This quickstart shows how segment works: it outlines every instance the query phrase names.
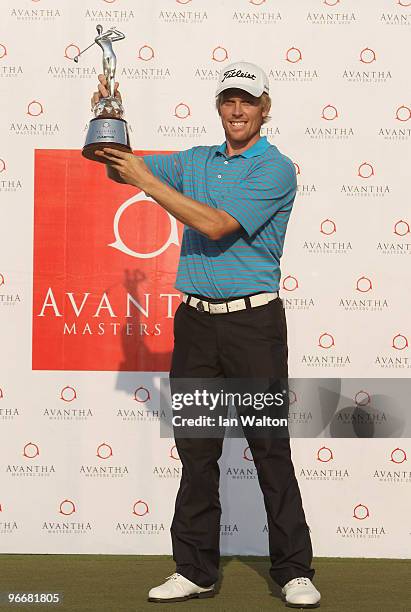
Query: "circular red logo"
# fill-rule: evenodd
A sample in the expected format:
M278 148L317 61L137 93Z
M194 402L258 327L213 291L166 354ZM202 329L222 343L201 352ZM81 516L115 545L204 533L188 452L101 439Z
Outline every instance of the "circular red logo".
M76 391L73 387L69 386L65 386L61 391L60 399L66 402L70 402L76 399L77 399Z
M174 113L174 117L175 116L180 119L184 119L188 118L191 114L191 112L190 107L186 104L182 102L175 107Z
M297 397L296 393L292 390L290 388L288 394L289 400L289 404L290 406L295 403L297 402Z
M42 114L44 112L43 107L41 103L35 100L33 100L28 104L27 109L27 114L31 116L38 116Z
M328 462L334 458L333 455L332 451L330 448L323 446L317 452L317 460L323 462Z
M7 55L7 51L6 47L2 44L0 42L0 59L1 59Z
M228 54L227 50L223 47L222 46L218 46L213 49L212 54L212 60L219 62L222 62L227 60L228 58Z
M363 390L360 390L360 391L356 393L354 400L356 406L360 406L361 407L369 405L371 401L371 397L369 393Z
M405 7L410 7L411 5L411 0L397 0L397 2L400 6Z
M325 332L319 336L318 342L318 346L324 349L330 349L330 348L335 346L335 342L334 337L330 334L326 332Z
M328 6L335 6L341 1L339 0L323 0L323 3Z
M292 47L287 50L285 58L287 62L293 63L297 63L302 60L302 55L301 51L297 48L296 47Z
M395 223L394 228L394 232L396 235L403 236L409 233L410 233L410 226L408 222L404 220L400 220Z
M4 160L0 158L0 173L4 172L6 169L6 165Z
M374 170L373 166L369 163L368 162L364 162L359 166L358 171L358 176L364 179L367 179L374 175Z
M154 50L151 46L147 45L143 45L143 46L139 48L137 57L141 60L146 61L148 61L154 58Z
M363 520L369 517L369 511L368 507L362 504L359 504L354 507L353 513L353 517L359 520Z
M1 287L4 283L5 285L5 279L3 275L3 274L0 273L0 285Z
M171 447L170 452L170 453L169 457L175 460L180 460L180 459L176 445L175 445Z
M371 290L372 288L372 282L368 277L362 276L357 279L356 286L356 290L360 292L367 292Z
M254 461L251 452L250 447L245 447L243 454L243 459L244 459L248 461L253 462Z
M367 47L363 49L360 53L360 61L363 63L369 64L375 61L376 61L376 56L375 52L371 49Z
M139 500L134 503L132 513L138 516L144 516L149 513L149 509L148 505L145 501L141 500Z
M335 222L329 219L326 219L321 222L320 231L322 233L326 235L331 235L336 232L336 226Z
M37 444L30 442L24 446L23 452L23 456L30 459L34 458L40 454L39 452L39 448Z
M151 399L149 390L146 388L142 386L140 386L135 390L134 395L134 400L140 403L144 403L150 400Z
M65 48L64 57L70 60L73 60L76 56L80 54L80 49L77 45L73 44L70 44Z
M397 350L403 350L408 347L408 341L407 337L399 333L397 335L393 337L392 344L392 348L396 349Z
M404 450L397 447L397 448L392 451L390 457L390 461L391 461L397 464L401 464L407 460L407 456L405 451Z
M336 107L332 105L329 104L322 109L322 116L321 114L322 119L329 121L335 120L338 116L338 112Z
M59 512L60 513L66 516L68 516L72 514L76 511L75 505L71 500L65 499L60 503Z
M112 456L113 455L112 448L109 444L105 443L101 443L97 448L97 456L101 459L106 459Z
M299 287L298 280L296 277L289 275L283 279L282 284L283 289L287 291L293 291L297 289Z
M404 122L408 121L411 117L411 110L408 106L402 105L397 108L396 113L396 119L402 122Z

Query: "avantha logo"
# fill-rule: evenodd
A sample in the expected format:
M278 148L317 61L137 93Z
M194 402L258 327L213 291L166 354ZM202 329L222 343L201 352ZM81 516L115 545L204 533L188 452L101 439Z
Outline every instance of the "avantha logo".
M155 55L154 50L151 46L145 44L139 48L137 54L137 58L143 61L149 61L153 59Z
M359 166L358 171L358 176L364 179L368 179L369 178L375 174L373 166L368 162L364 162Z
M409 233L410 233L410 225L407 221L403 220L400 220L395 223L394 228L394 234L398 235L399 236L404 236Z
M59 513L68 516L76 512L76 508L74 502L70 500L66 499L60 503L59 509Z
M354 401L357 407L358 406L363 407L369 405L371 401L371 397L369 393L367 391L361 390L357 392L355 396Z
M400 464L406 461L407 461L407 457L406 452L402 449L397 447L397 448L392 451L390 457L390 461L396 463L396 464Z
M151 399L150 393L148 389L142 386L140 386L135 390L134 395L134 401L138 402L139 403L145 403Z
M67 402L71 402L77 399L77 394L75 388L74 388L70 386L66 386L61 390L60 397L61 400Z
M252 462L254 461L253 457L251 453L250 447L245 447L244 450L243 455L243 459Z
M329 461L334 459L332 450L329 448L324 446L317 450L317 460L321 462L329 462Z
M96 454L99 458L104 460L109 458L113 456L113 454L112 447L108 444L104 442L98 446L97 449Z
M31 116L36 117L40 115L44 112L43 106L41 102L34 100L27 104L27 115Z
M334 337L330 334L326 332L325 332L319 336L318 342L318 346L324 349L330 349L330 348L335 346L335 342Z
M32 459L40 455L40 453L38 445L34 443L30 442L24 446L23 453L24 457Z
M66 47L64 52L64 56L66 59L73 60L76 56L80 54L80 48L76 45L72 43Z
M132 513L136 515L137 516L144 516L149 513L149 508L148 504L144 501L143 500L139 500L135 502L133 506Z
M375 51L367 47L363 49L360 53L360 57L359 58L362 63L369 64L375 61L376 61L376 56Z
M287 291L292 291L296 290L299 286L298 280L295 276L288 275L283 279L282 284L282 288Z
M337 230L336 225L334 221L330 219L326 219L321 222L320 228L320 232L326 235L330 235L334 234Z
M355 289L361 293L365 293L369 291L373 288L372 285L372 281L368 277L362 276L357 279Z
M355 518L358 520L364 520L370 516L369 510L368 507L362 504L358 504L354 507L353 512L353 518Z
M34 277L33 282L33 370L87 371L168 371L173 341L173 319L175 311L181 301L181 294L173 288L178 261L181 226L142 192L114 182L101 180L104 167L100 164L91 164L81 156L81 151L42 149L35 152ZM60 401L73 401L75 393L67 388ZM144 151L137 154L168 154L164 151ZM93 232L84 234L85 226L94 227ZM53 216L53 229L45 220ZM70 280L69 285L60 281L66 275ZM157 274L160 268L167 271L166 276ZM87 193L87 205L80 193ZM67 231L72 238L66 242ZM53 171L53 183L48 180ZM148 399L138 393L138 399ZM178 119L173 122L188 123ZM71 178L67 185L68 172Z
M286 51L285 60L291 63L296 63L300 61L302 61L302 55L301 50L295 47L291 47Z
M336 107L332 105L328 104L322 110L321 118L325 120L330 121L335 120L339 115Z
M395 118L399 121L404 122L406 122L411 119L411 109L407 106L403 105L398 107L395 114Z
M219 62L223 62L227 60L228 60L228 52L225 48L221 46L218 46L213 49L211 57L213 61Z
M174 116L180 119L184 119L188 118L191 114L191 112L190 107L186 104L182 102L176 105L174 112Z
M396 349L397 350L403 350L409 346L407 337L399 333L393 337L392 342L392 348Z

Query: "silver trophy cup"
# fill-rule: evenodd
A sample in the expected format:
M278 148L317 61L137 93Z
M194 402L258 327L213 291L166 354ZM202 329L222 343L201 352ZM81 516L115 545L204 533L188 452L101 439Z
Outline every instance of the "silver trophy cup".
M101 150L105 146L125 151L131 152L130 142L127 123L123 117L124 111L122 104L115 96L114 92L115 86L116 56L113 50L112 42L124 39L125 35L113 27L104 32L102 26L98 24L97 29L98 35L92 44L77 55L73 60L77 62L80 55L89 48L96 43L100 46L103 52L103 72L106 78L109 96L101 98L92 110L94 117L90 121L85 144L82 150L82 155L91 160L106 164L107 174L111 179L121 183L125 182L114 168L105 160L95 155L95 150Z

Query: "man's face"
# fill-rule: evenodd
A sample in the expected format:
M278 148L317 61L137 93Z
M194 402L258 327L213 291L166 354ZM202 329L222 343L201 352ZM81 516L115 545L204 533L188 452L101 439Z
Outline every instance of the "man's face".
M261 98L257 98L242 90L238 89L230 89L223 92L223 97L219 109L223 127L227 138L230 142L244 144L253 139L259 132L264 119L268 114L270 108L263 108Z

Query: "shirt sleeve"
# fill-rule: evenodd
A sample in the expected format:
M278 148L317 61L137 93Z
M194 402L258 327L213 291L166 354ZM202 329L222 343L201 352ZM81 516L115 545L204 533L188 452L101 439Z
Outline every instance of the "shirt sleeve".
M282 158L275 160L267 160L251 170L249 174L226 192L222 208L239 222L249 237L255 233L277 212L281 209L292 206L297 188L295 167L290 160Z
M184 164L188 151L178 152L179 153L165 154L146 155L142 158L153 174L158 178L181 193L183 189L183 180Z

